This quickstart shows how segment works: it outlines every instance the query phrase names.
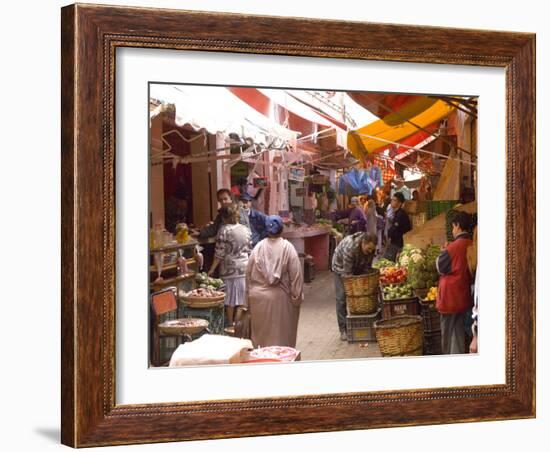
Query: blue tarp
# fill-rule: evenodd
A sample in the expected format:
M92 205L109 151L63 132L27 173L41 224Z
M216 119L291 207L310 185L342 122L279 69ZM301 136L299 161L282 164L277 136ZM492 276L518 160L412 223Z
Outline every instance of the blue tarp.
M377 167L373 167L367 170L354 169L345 174L340 178L338 190L340 194L351 196L363 194L371 194L375 187L380 186L381 170Z

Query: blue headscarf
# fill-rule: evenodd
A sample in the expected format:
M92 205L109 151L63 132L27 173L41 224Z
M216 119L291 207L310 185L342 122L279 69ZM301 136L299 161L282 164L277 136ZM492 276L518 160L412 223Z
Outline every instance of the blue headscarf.
M266 230L269 236L270 235L278 235L283 229L283 221L281 217L277 215L271 215L266 218Z

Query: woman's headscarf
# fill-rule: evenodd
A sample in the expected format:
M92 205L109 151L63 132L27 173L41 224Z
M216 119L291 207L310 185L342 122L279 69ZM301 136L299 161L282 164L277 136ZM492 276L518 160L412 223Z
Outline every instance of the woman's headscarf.
M283 221L281 217L277 215L271 215L267 217L266 222L266 230L268 234L268 235L273 236L279 235L280 233L283 229Z

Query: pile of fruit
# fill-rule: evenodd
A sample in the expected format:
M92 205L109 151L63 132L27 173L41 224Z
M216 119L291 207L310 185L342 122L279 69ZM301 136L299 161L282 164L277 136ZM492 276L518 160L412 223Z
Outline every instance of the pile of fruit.
M396 263L390 260L383 258L382 258L378 260L371 266L376 269L381 269L387 267L395 267L396 265Z
M413 289L411 285L407 284L403 284L397 285L391 284L383 288L383 300L393 300L413 297Z
M423 301L429 302L430 301L435 301L437 297L437 286L434 286L430 288L426 296Z
M385 267L380 269L380 278L379 280L381 284L398 284L405 283L407 279L407 269L403 267Z
M205 272L196 274L196 279L197 283L199 286L199 288L217 290L222 287L224 283L222 279L218 279L209 277Z
M183 298L217 298L224 297L226 293L208 288L199 288L188 292L181 291L179 295Z

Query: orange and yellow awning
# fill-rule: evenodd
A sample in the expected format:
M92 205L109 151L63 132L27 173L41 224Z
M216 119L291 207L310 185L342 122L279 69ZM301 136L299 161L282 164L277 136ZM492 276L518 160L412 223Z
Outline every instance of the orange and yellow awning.
M396 112L390 114L379 120L357 129L349 132L347 136L347 147L356 159L363 160L364 156L387 147L390 143L397 143L438 121L445 118L453 111L454 107L441 100L426 97L422 97L406 105Z

